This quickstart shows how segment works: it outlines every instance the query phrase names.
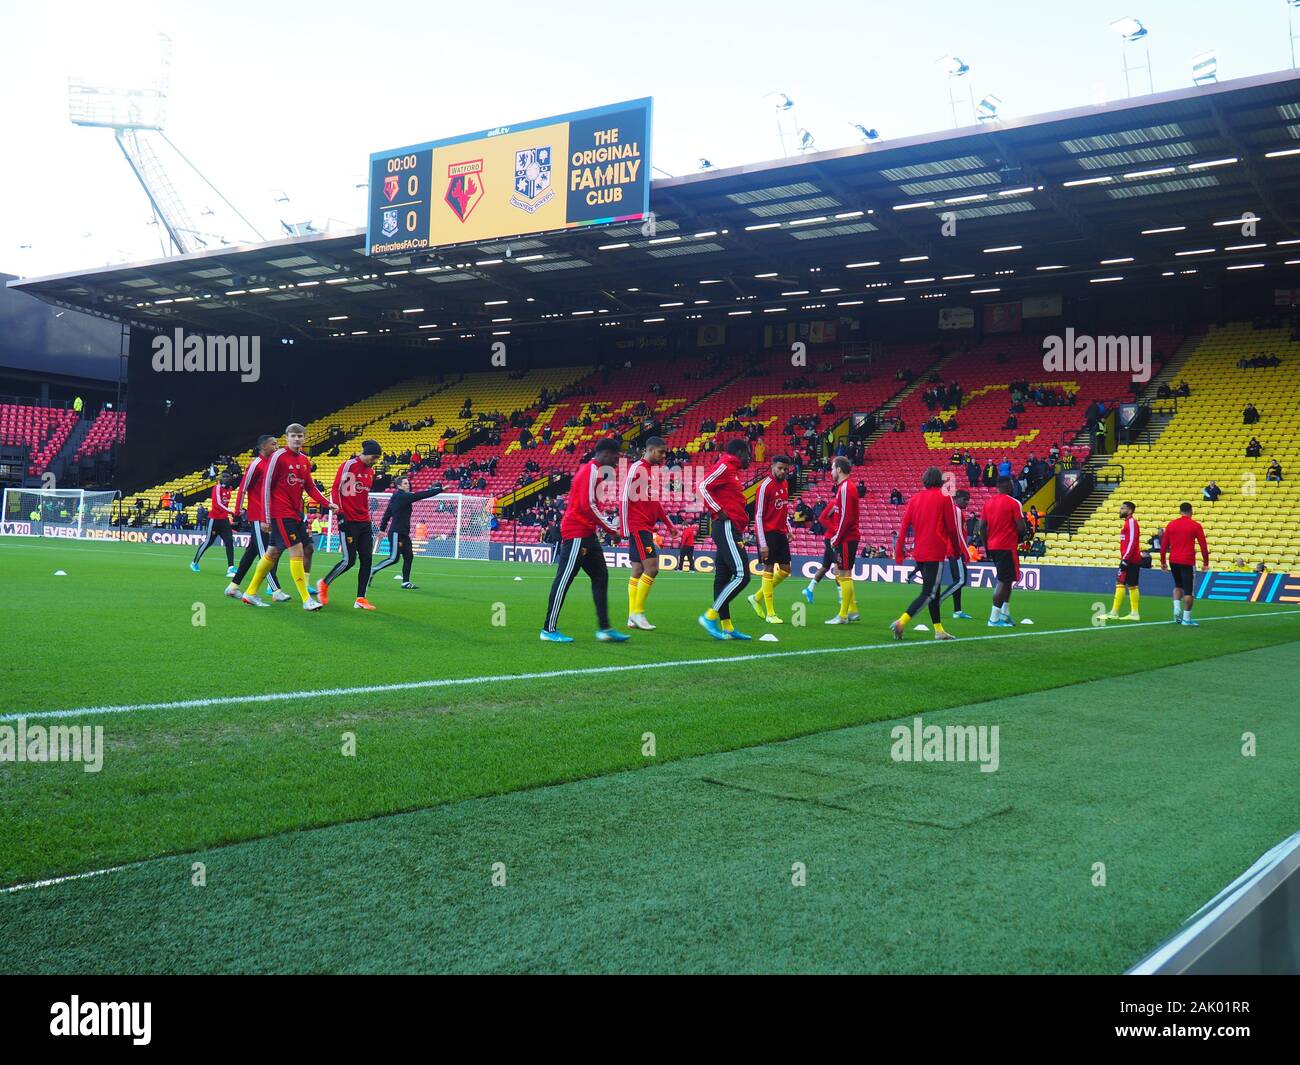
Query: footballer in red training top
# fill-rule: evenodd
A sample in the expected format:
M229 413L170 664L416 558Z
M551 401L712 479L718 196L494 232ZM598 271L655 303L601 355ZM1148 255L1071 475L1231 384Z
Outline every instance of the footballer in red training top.
M1024 518L1022 504L1012 495L1013 483L1009 477L1000 477L997 483L999 493L985 502L979 526L990 561L994 564L998 583L993 596L993 602L988 627L1008 627L1015 626L1008 609L1015 581L1019 578L1018 546L1028 534L1028 526Z
M730 603L746 586L750 580L747 553L741 544L748 521L747 505L737 472L748 467L751 454L748 441L737 438L727 442L722 455L712 470L699 482L698 493L711 520L712 535L717 547L712 605L697 620L717 640L748 640L753 638L735 629L730 616Z
M905 544L909 527L914 535L913 558L922 574L922 590L898 619L891 623L890 630L896 639L902 639L906 625L923 606L928 606L935 639L942 640L954 639L943 628L940 610L940 582L943 563L948 556L950 545L959 541L951 498L943 492L943 475L937 467L930 467L923 473L922 490L908 499L895 543L895 562L901 566L905 557Z
M772 459L769 475L761 480L754 496L754 521L762 583L759 591L748 596L747 600L761 619L770 624L783 624L776 611L774 595L776 587L791 574L792 558L789 540L790 512L788 477L792 464L789 456L779 455Z
M1111 611L1105 616L1109 619L1120 619L1119 609L1127 589L1130 600L1130 612L1120 620L1140 621L1139 607L1140 603L1139 582L1142 565L1142 555L1139 523L1134 516L1135 504L1130 501L1121 503L1120 514L1122 524L1120 540L1120 561L1116 579L1117 586Z
M541 641L564 644L572 643L573 639L558 630L559 618L565 599L579 567L586 571L591 583L598 626L595 639L602 642L625 642L629 637L610 626L608 614L608 571L598 531L606 532L616 539L621 536L621 522L609 518L603 511L604 505L615 501L602 498L601 486L610 484L622 445L613 437L597 441L590 459L581 465L572 477L565 512L561 521L561 540L556 550L557 570L549 595L545 622L540 634Z
M677 531L654 492L650 469L664 465L667 453L667 443L661 437L653 436L646 440L642 457L629 466L621 493L620 511L622 534L628 541L632 564L628 588L629 602L628 627L652 630L656 627L649 622L645 614L646 603L659 569L659 554L654 539L656 525L662 522L674 536Z
M223 542L227 559L227 577L233 576L235 572L233 552L234 548L229 480L224 471L210 493L208 530L204 542L199 545L190 567L193 572L200 572L199 562L210 545L219 539Z
M1185 502L1180 505L1180 516L1167 525L1161 537L1161 568L1166 569L1166 559L1174 577L1173 614L1175 623L1191 626L1199 625L1192 618L1194 599L1196 551L1199 546L1203 567L1208 567L1210 558L1203 526L1192 518L1193 509L1190 503Z
M826 624L844 624L859 619L853 575L859 540L859 522L860 500L856 490L850 483L852 465L846 456L837 456L832 463L832 473L835 483L834 502L827 509L835 514L830 520L823 511L822 522L826 532L826 544L833 550L837 581L841 590L839 610Z
M264 515L262 486L267 461L277 448L276 438L268 433L258 437L254 456L246 468L235 498L234 515L236 519L246 511L250 527L250 539L237 569L224 593L228 598L242 598L241 586L248 572L265 555L269 546L270 528ZM280 589L274 563L266 575L266 584L275 602L288 601L291 597Z
M371 574L373 547L373 534L368 497L374 480L373 467L383 452L375 440L365 440L359 454L351 457L338 467L329 498L339 507L339 535L342 558L317 585L317 597L324 606L328 604L329 586L355 564L359 562L358 591L354 603L356 609L375 610L366 597L367 587Z
M263 482L263 510L271 529L271 543L266 555L259 563L243 597L245 603L264 607L268 605L253 594L280 553L288 552L292 576L306 610L313 611L321 608L320 602L310 595L307 578L310 566L310 538L303 519L303 493L310 495L322 508L337 511L339 506L327 499L316 486L312 478L311 461L302 451L306 430L301 424L293 423L285 431L286 446L277 450L270 456Z

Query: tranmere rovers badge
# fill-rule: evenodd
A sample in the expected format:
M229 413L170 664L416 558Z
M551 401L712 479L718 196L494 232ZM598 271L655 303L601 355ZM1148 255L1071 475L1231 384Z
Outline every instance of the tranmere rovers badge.
M531 214L552 200L555 194L551 184L552 155L550 146L533 147L515 152L515 168L513 192L509 202L514 206Z
M384 237L390 238L397 233L399 227L396 210L384 210L381 231Z

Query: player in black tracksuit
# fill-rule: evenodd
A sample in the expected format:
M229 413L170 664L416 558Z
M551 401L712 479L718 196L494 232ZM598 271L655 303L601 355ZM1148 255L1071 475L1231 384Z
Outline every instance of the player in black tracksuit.
M439 485L420 493L411 493L409 476L403 475L394 480L392 494L380 522L381 535L387 532L389 551L388 558L373 568L371 575L371 583L379 572L396 563L400 554L402 561L402 589L413 589L417 587L410 580L410 572L413 559L413 550L410 535L410 517L413 504L441 493L443 488Z

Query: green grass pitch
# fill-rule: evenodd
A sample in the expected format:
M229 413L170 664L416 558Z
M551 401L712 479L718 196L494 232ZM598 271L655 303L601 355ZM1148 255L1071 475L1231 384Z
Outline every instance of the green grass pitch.
M257 611L223 598L224 560L210 552L197 576L184 549L0 539L1 723L103 725L103 768L0 761L0 969L25 972L214 971L1122 971L1296 824L1300 610L1199 603L1200 629L1174 628L1167 599L1144 596L1142 624L1092 626L1093 595L1019 592L1012 612L1036 623L1010 631L987 629L988 590L966 592L970 620L948 623L958 641L938 645L921 632L896 645L884 628L912 595L902 586L859 584L862 624L828 628L835 588L825 582L802 627L790 623L800 580L777 592L786 625L769 630L738 600L737 626L780 642L716 643L694 622L710 596L709 576L665 573L647 609L659 629L621 645L597 644L586 576L578 575L561 620L573 646L538 641L550 567L416 560L413 593L381 575L372 589L373 615L352 610L348 575L326 610L310 616L295 602ZM999 767L891 759L892 729L918 715L927 723L999 727ZM624 620L626 571L612 572L611 617Z

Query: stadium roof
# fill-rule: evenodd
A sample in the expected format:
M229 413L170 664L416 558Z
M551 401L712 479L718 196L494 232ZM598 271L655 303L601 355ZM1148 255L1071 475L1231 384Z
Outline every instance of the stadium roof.
M571 324L649 328L686 319L718 320L767 313L825 315L928 299L942 305L1084 290L1091 284L1201 283L1235 276L1236 270L1290 273L1300 262L1300 73L1289 71L1089 107L654 181L652 189L653 232L640 223L443 248L414 256L367 258L364 231L290 239L14 282L10 285L47 301L158 330L179 325L216 333L273 333L362 341L490 340L492 336ZM1260 221L1243 228L1247 211Z

